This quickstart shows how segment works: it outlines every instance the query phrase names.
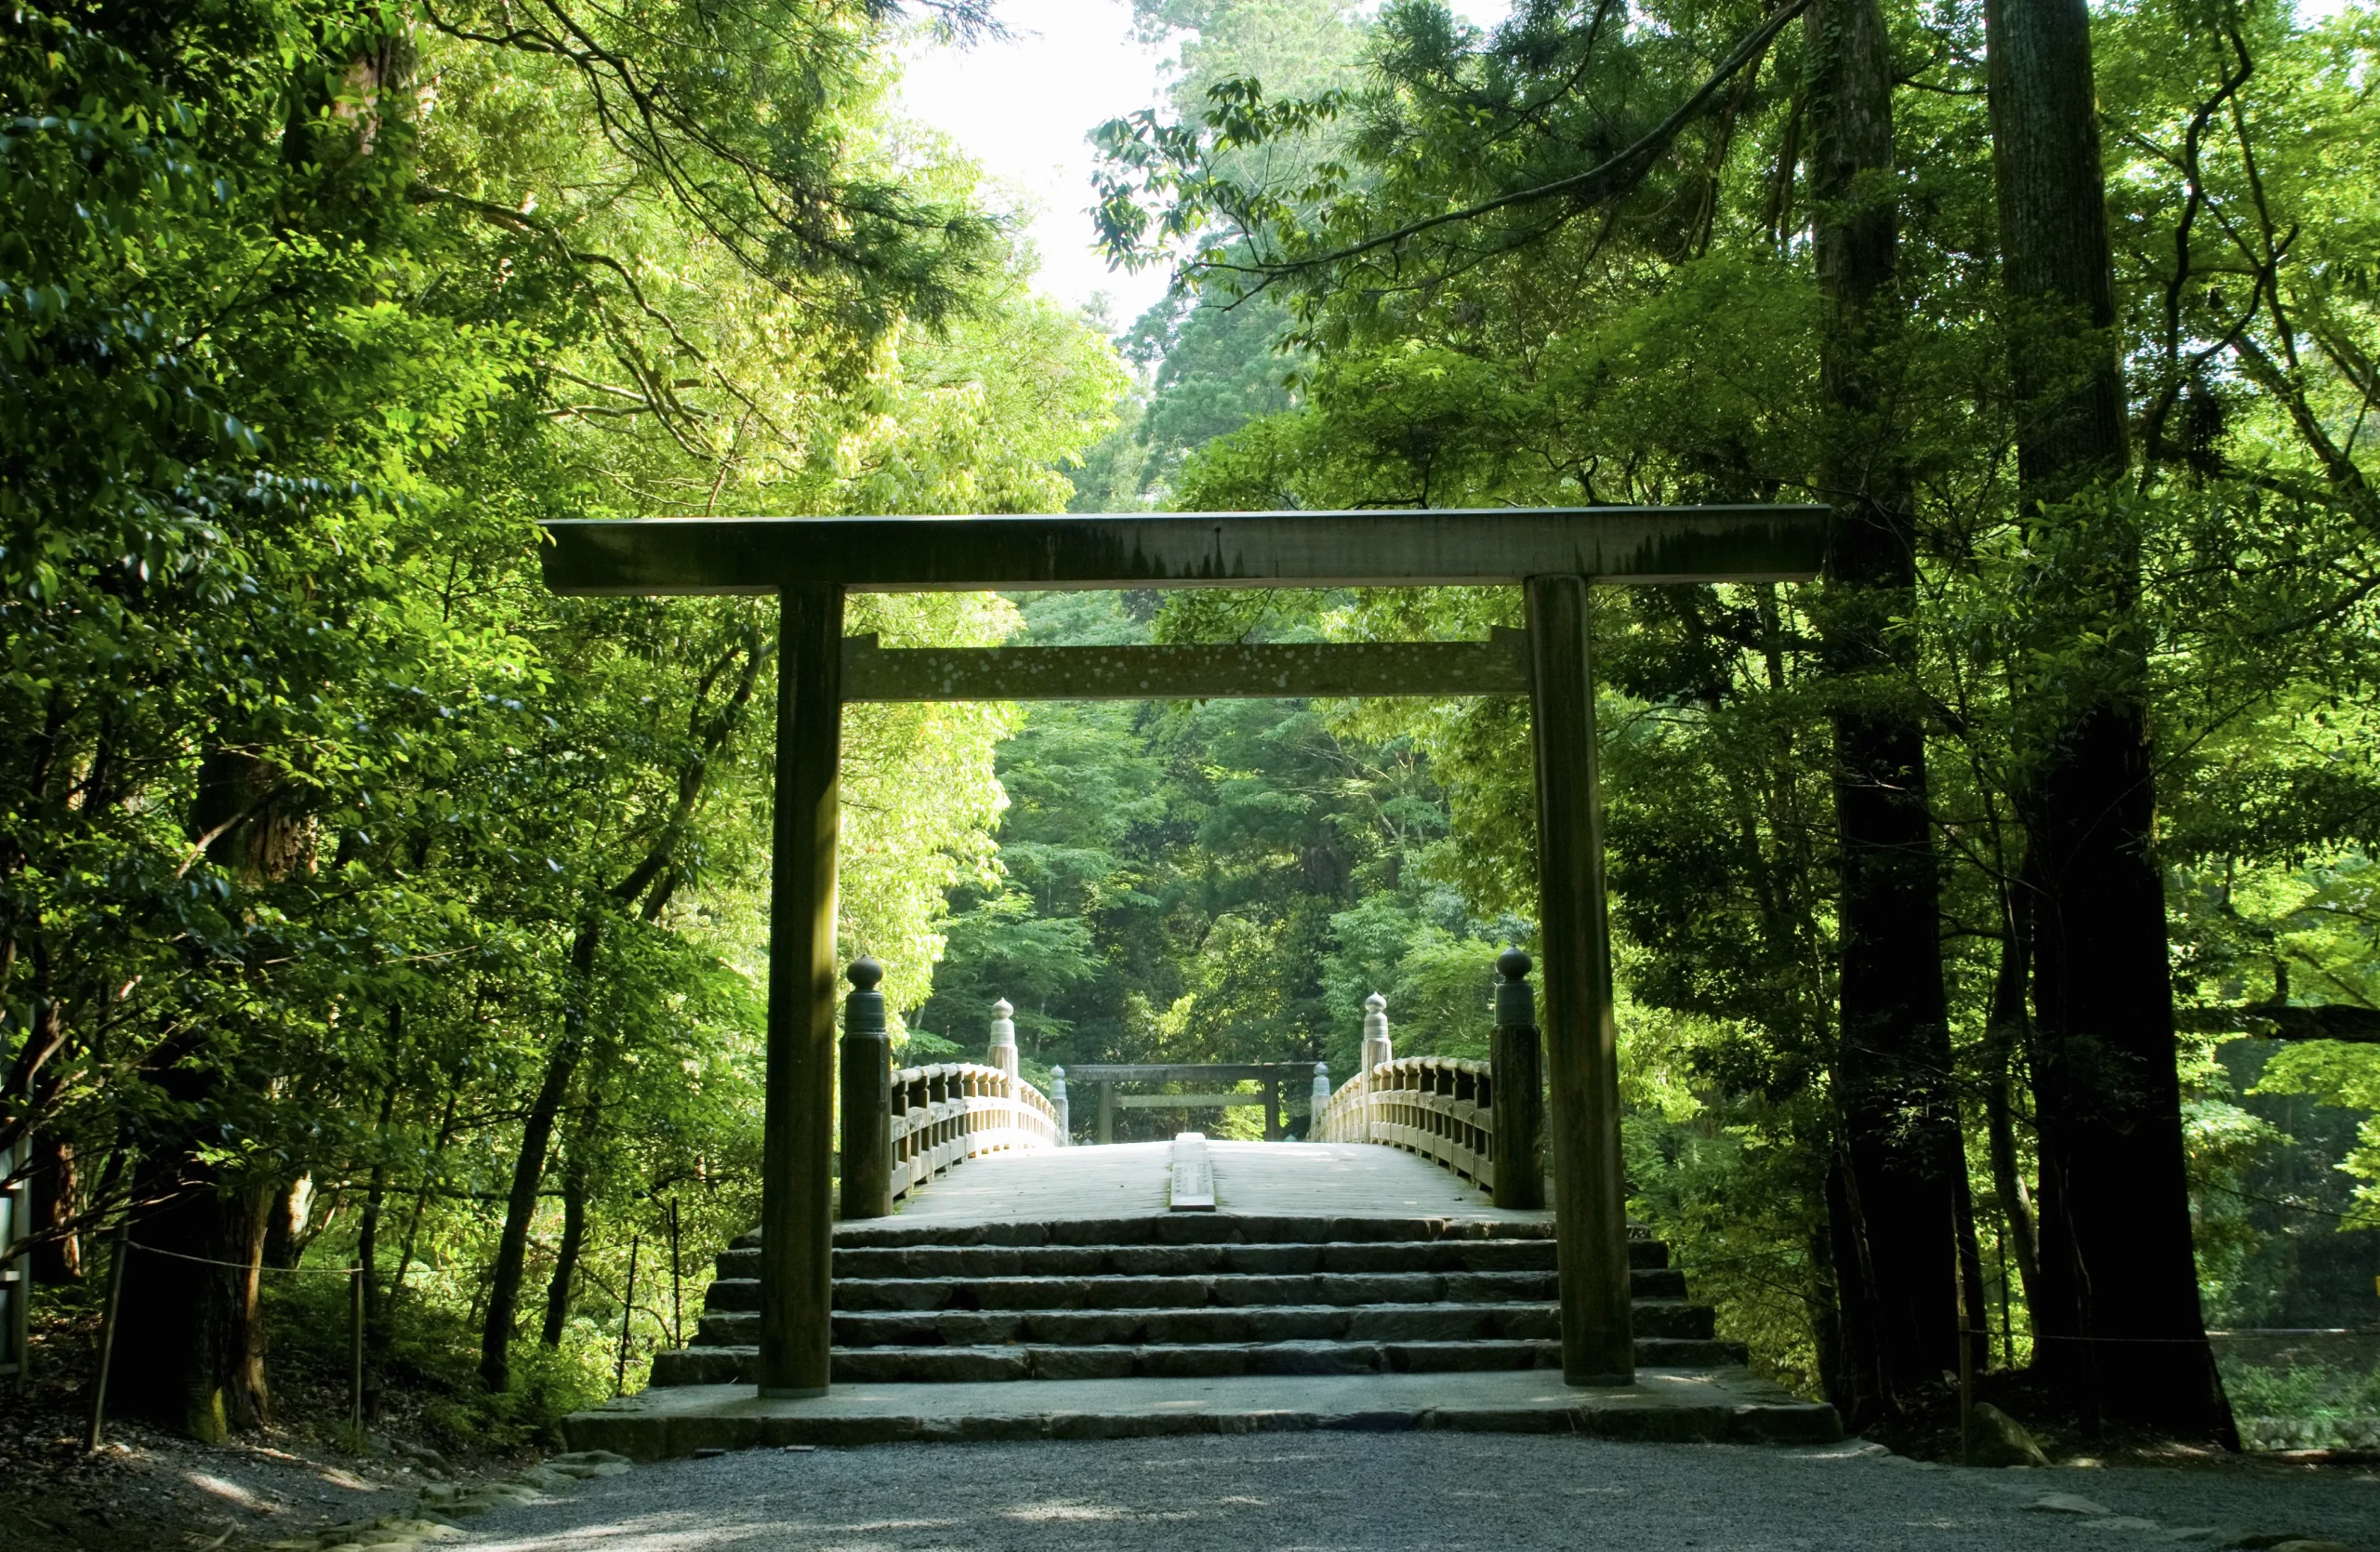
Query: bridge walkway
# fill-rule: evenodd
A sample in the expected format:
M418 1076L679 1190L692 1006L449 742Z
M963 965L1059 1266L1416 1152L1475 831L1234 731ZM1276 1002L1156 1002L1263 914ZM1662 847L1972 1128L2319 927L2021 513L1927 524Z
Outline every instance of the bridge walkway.
M1484 1191L1417 1155L1377 1145L1210 1141L1219 1213L1268 1216L1449 1218L1488 1222L1551 1223L1552 1212L1498 1210ZM920 1190L893 1221L923 1225L1117 1217L1167 1213L1167 1142L1149 1142L998 1154L975 1159Z

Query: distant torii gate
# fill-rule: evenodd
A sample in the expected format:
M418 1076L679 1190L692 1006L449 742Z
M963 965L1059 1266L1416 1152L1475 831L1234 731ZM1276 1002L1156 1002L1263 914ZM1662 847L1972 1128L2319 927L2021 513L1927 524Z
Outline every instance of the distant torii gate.
M673 519L548 522L545 577L555 592L576 595L776 594L782 602L766 1069L759 1391L766 1398L824 1395L830 1373L830 1173L836 1063L836 918L840 708L846 699L1125 698L1529 694L1536 774L1540 944L1565 1378L1574 1386L1629 1384L1633 1367L1610 968L1606 940L1589 629L1588 585L1805 580L1822 564L1829 510L1809 506L954 517ZM1527 629L1485 643L894 650L842 637L847 591L1515 585L1524 588Z

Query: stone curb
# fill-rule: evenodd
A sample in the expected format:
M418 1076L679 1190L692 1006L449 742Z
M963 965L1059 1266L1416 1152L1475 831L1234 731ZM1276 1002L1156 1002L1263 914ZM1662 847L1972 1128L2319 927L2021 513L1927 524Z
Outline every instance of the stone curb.
M660 1415L599 1412L574 1414L565 1425L571 1441L648 1461L691 1456L698 1450L745 1450L801 1444L851 1447L900 1442L972 1442L1116 1439L1313 1431L1428 1431L1562 1433L1644 1442L1829 1443L1843 1438L1834 1409L1822 1403L1647 1407L1435 1408L1332 1413L1289 1410L1223 1410L1134 1413L1022 1413L955 1417L885 1414L835 1417Z

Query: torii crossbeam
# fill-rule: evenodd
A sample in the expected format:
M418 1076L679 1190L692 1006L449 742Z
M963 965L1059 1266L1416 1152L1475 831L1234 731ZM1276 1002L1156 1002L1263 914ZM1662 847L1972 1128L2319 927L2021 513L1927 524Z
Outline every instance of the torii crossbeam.
M1630 1384L1633 1364L1610 968L1606 939L1589 636L1589 585L1805 580L1818 572L1827 545L1829 509L1813 506L946 517L658 519L547 522L546 582L563 594L778 594L781 605L760 1290L760 1394L777 1398L824 1395L830 1363L831 1151L836 1060L836 889L840 709L846 698L947 699L1061 694L1089 697L1525 693L1531 698L1538 815L1539 913L1565 1376L1571 1385ZM1524 589L1525 643L1383 643L1368 668L1351 664L1349 646L1148 649L1103 656L1064 648L902 653L842 640L848 591L1500 585Z

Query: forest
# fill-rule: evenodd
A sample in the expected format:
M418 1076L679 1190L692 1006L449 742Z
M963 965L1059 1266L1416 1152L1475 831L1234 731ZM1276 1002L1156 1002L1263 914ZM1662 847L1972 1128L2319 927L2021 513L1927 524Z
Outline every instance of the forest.
M756 1218L776 616L762 599L560 599L538 577L540 518L1825 502L1837 513L1827 574L1809 585L1605 589L1593 620L1632 1215L1660 1235L1767 1374L1884 1428L1938 1411L1962 1349L2045 1413L2237 1444L2207 1327L2369 1325L2380 1218L2380 792L2372 694L2380 678L2380 10L2255 0L1523 0L1489 27L1426 0L1133 0L1135 25L1175 53L1162 102L1099 126L1100 190L1082 235L1173 288L1129 323L1041 296L1018 216L960 148L896 111L903 50L998 36L998 7L954 0L26 0L0 25L0 1159L28 1205L3 1251L33 1271L34 1357L86 1348L122 1265L112 1407L211 1440L262 1428L344 1361L345 1268L361 1267L370 1395L464 1445L536 1439L683 1333L712 1254ZM1012 1002L1027 1076L1077 1061L1319 1059L1353 1070L1363 997L1385 995L1400 1052L1485 1053L1494 957L1536 930L1529 723L1517 699L853 706L845 714L840 939L881 962L904 1058L977 1057L996 999ZM1471 639L1520 621L1518 590L853 596L852 626L892 645Z

